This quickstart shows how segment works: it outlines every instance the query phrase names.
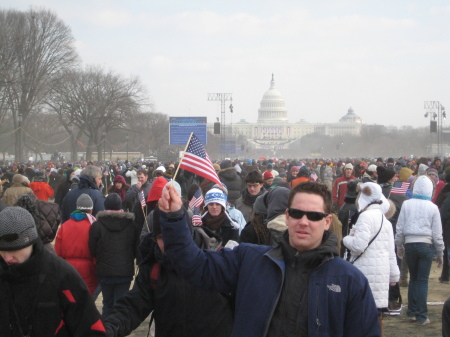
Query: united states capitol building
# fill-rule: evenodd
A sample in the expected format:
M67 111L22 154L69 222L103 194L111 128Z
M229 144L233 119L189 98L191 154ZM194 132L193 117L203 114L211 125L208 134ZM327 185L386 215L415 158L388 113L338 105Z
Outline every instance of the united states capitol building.
M354 110L350 107L345 115L340 118L338 122L332 123L309 123L302 119L290 123L288 117L288 112L285 105L285 100L276 86L273 74L272 76L270 87L263 95L258 112L258 118L256 123L251 123L243 119L231 126L232 130L228 130L235 136L243 136L251 146L256 149L287 149L290 144L306 135L314 133L327 136L352 135L361 135L362 119L355 114Z

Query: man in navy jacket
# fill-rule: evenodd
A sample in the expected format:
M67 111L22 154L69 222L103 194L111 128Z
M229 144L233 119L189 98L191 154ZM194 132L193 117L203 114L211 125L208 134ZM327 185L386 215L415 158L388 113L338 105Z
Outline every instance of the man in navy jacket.
M377 336L381 335L376 306L367 280L363 274L352 265L338 257L337 239L329 229L332 218L330 214L332 202L331 195L325 185L312 182L296 185L290 192L288 202L289 207L286 211L286 222L288 229L283 235L280 244L276 247L242 244L232 250L226 249L219 251L200 250L192 241L186 221L185 211L180 197L172 185L165 189L159 203L163 236L166 253L178 271L191 282L203 287L225 293L232 293L235 297L235 319L232 336Z

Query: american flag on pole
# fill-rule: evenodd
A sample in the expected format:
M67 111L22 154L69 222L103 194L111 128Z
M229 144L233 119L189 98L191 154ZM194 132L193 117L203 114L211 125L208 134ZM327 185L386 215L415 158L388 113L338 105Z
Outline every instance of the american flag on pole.
M400 194L405 195L410 185L410 182L406 182L396 181L394 183L390 193L393 194Z
M189 202L189 208L193 211L195 207L200 208L204 200L203 196L202 195L201 190L199 187L196 192L194 194L192 198Z
M146 203L144 193L142 190L139 193L139 197L141 205L141 207L146 207Z
M180 168L198 175L203 177L222 186L222 184L219 179L210 159L206 152L204 147L195 135L193 133L185 153L180 164Z
M201 216L200 215L199 208L195 207L194 206L193 213L194 213L192 217L192 225L195 226L201 226L203 225Z

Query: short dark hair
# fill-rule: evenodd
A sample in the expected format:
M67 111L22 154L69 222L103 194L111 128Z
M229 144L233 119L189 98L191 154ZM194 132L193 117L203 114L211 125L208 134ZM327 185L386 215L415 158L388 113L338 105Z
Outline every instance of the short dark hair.
M288 207L291 207L292 202L296 194L299 193L315 194L321 196L324 202L324 213L331 213L332 201L332 197L331 193L327 187L327 186L321 183L315 182L305 182L299 184L292 188L289 194L288 201Z
M261 173L259 171L253 170L248 173L245 179L245 183L263 183L263 177Z
M140 169L137 171L137 175L142 174L146 176L148 176L148 171L145 169Z

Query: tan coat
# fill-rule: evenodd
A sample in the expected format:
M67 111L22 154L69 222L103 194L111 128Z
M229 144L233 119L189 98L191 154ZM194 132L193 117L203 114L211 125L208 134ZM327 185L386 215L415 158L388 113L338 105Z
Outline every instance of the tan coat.
M33 191L28 187L23 186L21 183L15 183L3 193L2 201L8 204L8 206L14 206L14 205L19 197L24 194L29 193L33 193Z

